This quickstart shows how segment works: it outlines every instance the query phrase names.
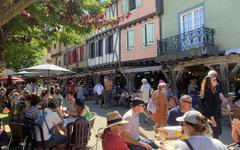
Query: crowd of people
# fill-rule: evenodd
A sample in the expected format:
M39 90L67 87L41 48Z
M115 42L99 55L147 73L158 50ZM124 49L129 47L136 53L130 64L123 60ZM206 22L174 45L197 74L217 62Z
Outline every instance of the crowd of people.
M221 121L221 107L225 107L229 111L232 105L221 92L220 86L217 82L218 73L212 69L204 78L201 84L200 97L198 97L196 80L192 80L188 87L188 93L181 95L179 98L174 89L164 81L160 79L157 90L153 89L146 79L142 79L142 84L138 93L132 96L130 108L122 117L118 111L110 112L106 115L107 124L102 135L102 145L104 150L150 150L159 149L159 145L156 144L154 140L148 137L139 130L140 125L139 120L139 114L144 113L146 117L145 123L154 122L153 130L155 131L155 137L159 136L158 128L169 126L181 126L183 133L187 135L187 139L175 143L174 147L176 150L209 149L224 150L228 148L218 139L222 132ZM41 84L37 83L19 84L12 84L5 86L2 85L0 89L0 107L9 109L9 122L16 122L25 123L27 118L42 126L44 139L48 143L52 143L65 144L67 141L66 132L66 124L84 118L87 122L92 118L89 107L84 104L87 99L83 81L76 84L70 80L68 86L63 86L56 83ZM113 99L113 84L111 80L105 80L103 85L99 82L93 87L93 91L101 108L104 103L112 104ZM240 120L234 119L232 124L234 141L240 142ZM154 103L155 111L148 109L150 103ZM37 139L40 142L40 131L36 131ZM68 115L68 119L63 118ZM55 132L50 132L54 128ZM66 98L66 104L63 103Z
M229 112L231 103L221 92L217 79L218 73L212 69L204 78L201 84L200 98L196 99L197 86L195 80L192 80L188 88L188 94L182 95L177 101L177 95L172 94L175 92L169 92L166 83L162 80L159 81L158 89L155 92L148 83L146 79L143 79L139 97L132 101L131 109L125 113L122 118L119 114L117 119L115 120L114 125L117 129L106 128L104 133L109 132L113 135L122 138L117 140L120 148L126 150L130 149L137 150L148 150L159 149L158 145L139 130L139 113L145 113L147 120L152 119L154 123L153 128L156 132L155 138L159 136L159 128L169 126L182 126L182 131L188 138L179 141L174 144L174 149L179 150L207 149L218 150L226 150L227 146L218 139L222 132L221 119L221 107L225 107ZM238 119L234 119L232 123L232 133L234 141L238 143L240 142L240 122ZM106 150L116 149L116 143L106 140L110 137L103 135L103 149ZM153 113L149 113L147 107L153 100L156 110L148 109ZM116 112L110 112L113 113L120 113Z

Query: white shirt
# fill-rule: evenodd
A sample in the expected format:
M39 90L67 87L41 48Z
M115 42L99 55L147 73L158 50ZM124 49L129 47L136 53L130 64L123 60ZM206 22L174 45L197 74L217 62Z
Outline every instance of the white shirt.
M124 125L124 130L128 132L130 132L129 135L132 138L136 140L139 140L139 134L140 136L139 127L139 114L135 113L131 108L128 112L126 112L122 118L125 120L129 121L128 123Z
M47 108L45 109L44 110L45 118L49 128L50 129L55 125L61 123L62 121L62 120L57 113L58 112L53 112L51 109ZM46 125L45 121L43 121L42 126L44 139L45 141L50 139L51 135L50 136L49 131ZM37 141L41 141L40 133L39 130L36 130L36 135ZM41 110L40 112L39 110L39 115L43 115Z
M101 95L103 91L104 88L102 84L101 86L101 83L99 83L95 85L94 88L94 93L97 93L97 95Z
M146 83L142 85L140 90L142 94L142 100L145 102L143 103L148 103L150 98L150 96L149 98L151 88L149 84L147 83Z
M227 148L222 142L217 139L211 138L213 137L204 136L198 135L200 136L192 136L188 138L188 140L193 148L195 150L227 150ZM177 141L174 146L174 150L190 150L190 149L184 141Z

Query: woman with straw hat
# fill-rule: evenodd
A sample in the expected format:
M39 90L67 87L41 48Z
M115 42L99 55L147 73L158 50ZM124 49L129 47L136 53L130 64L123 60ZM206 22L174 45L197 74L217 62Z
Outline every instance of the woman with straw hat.
M129 122L127 121L122 119L122 117L118 111L112 111L114 112L110 112L106 115L107 121L107 125L104 130L104 132L102 138L102 142L103 150L129 150L129 149L126 143L125 144L122 138L121 139L121 134L123 131L123 125Z

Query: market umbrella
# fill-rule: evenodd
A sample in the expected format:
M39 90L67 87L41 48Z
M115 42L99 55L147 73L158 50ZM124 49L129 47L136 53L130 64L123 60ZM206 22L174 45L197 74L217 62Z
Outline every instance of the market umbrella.
M25 71L22 71L18 72L12 75L17 75L27 77L34 77L39 76L39 72L33 72Z
M37 72L38 72L40 76L47 77L57 76L64 75L69 75L74 74L76 73L72 71L61 67L57 66L53 64L50 64L46 63L48 64L44 64L33 66L28 68L22 69L22 71Z

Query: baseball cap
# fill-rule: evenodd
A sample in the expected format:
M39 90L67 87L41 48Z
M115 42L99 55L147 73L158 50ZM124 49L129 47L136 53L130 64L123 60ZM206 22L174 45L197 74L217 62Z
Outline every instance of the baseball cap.
M139 105L144 104L144 101L139 99L134 99L132 102L131 106L134 107Z
M201 125L202 123L200 119L199 121L198 117L204 116L198 111L194 110L189 110L191 111L186 112L183 116L179 117L176 118L176 121L181 122L185 121L186 122L194 124Z
M211 70L209 71L207 76L210 77L218 75L217 74L217 72L215 70Z

